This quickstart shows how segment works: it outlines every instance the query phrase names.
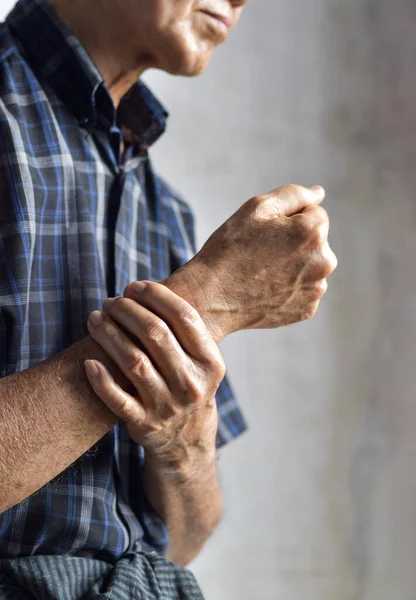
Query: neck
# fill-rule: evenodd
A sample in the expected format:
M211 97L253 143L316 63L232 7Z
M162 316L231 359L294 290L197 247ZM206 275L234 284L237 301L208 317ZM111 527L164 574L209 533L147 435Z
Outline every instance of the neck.
M86 0L47 0L64 23L73 32L85 49L101 73L115 105L117 107L123 97L143 73L151 64L149 58L137 48L132 52L132 48L126 45L126 35L121 24L115 22L108 13L101 2Z

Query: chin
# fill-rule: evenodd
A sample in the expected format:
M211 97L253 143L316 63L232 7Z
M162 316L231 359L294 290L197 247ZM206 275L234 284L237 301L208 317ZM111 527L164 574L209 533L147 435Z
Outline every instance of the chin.
M194 77L199 75L203 73L207 67L209 63L210 57L198 57L197 59L193 58L192 60L183 61L177 64L175 69L169 72L173 75L183 76L188 77Z
M177 75L189 77L200 75L207 67L211 58L215 46L212 42L207 40L201 41L192 40L191 43L188 39L186 43L181 43L171 44L167 52L164 52L163 58L160 62L159 68L173 75Z

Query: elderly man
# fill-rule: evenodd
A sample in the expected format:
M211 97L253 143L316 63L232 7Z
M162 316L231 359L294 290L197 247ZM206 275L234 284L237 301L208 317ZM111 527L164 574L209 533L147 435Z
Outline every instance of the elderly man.
M113 594L108 578L125 561L116 587L125 576L133 587L113 597L138 597L139 585L148 586L149 598L158 597L148 581L161 587L169 576L184 598L194 585L182 569L199 551L221 518L221 494L216 471L216 450L246 429L228 384L218 342L233 331L251 328L276 328L313 316L337 261L328 244L328 218L320 204L325 196L322 187L286 186L246 201L195 256L193 222L191 209L153 173L147 150L165 130L166 112L139 79L147 68L159 68L176 75L197 75L205 69L214 48L224 40L242 12L244 0L20 0L0 29L0 125L1 129L0 214L0 588L5 597L41 597L46 587L54 598L77 598L105 580Z

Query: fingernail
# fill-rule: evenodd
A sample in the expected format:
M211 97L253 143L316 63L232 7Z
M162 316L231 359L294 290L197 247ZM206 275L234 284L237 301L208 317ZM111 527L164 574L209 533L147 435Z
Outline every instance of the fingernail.
M116 298L106 298L108 299L104 300L103 305L102 305L104 310L110 310L113 305L114 305Z
M94 378L98 377L99 373L99 369L98 369L96 364L95 361L91 360L86 360L84 364L88 375L93 378Z
M89 319L92 324L96 326L100 325L103 321L103 317L100 311L96 310L98 311L94 311L90 314Z
M142 281L136 281L131 284L131 289L132 289L134 293L141 293L146 287L146 283L145 283Z

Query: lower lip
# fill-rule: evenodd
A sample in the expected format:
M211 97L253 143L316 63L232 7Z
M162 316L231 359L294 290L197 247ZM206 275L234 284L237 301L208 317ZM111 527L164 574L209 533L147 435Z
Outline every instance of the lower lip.
M226 36L228 35L229 31L229 26L220 19L209 13L203 12L203 13L218 30Z

